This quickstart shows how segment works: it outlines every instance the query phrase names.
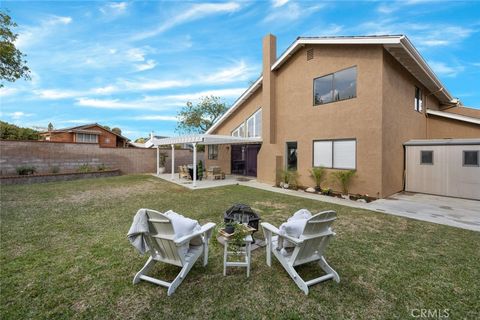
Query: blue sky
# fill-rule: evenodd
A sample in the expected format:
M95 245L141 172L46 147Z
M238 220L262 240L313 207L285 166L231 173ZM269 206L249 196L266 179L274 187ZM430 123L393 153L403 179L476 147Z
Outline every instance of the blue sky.
M405 34L409 37L451 93L467 106L480 108L480 1L458 2L409 0L384 2L378 1L349 2L295 1L277 0L260 2L248 1L212 2L150 1L141 2L67 1L2 1L2 9L7 9L19 26L16 30L20 35L16 45L27 55L28 64L32 71L32 80L6 84L0 91L2 120L28 127L46 127L50 121L57 128L94 122L121 128L126 136L132 139L147 135L151 130L160 135L175 135L176 113L188 101L197 101L202 96L213 94L222 97L230 104L259 76L261 68L261 39L267 32L277 35L278 56L299 36Z

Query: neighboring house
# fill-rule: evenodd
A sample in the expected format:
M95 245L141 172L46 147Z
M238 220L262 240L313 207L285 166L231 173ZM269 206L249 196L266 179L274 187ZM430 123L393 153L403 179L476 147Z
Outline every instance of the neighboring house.
M101 147L123 148L130 146L129 139L123 136L106 129L97 123L90 124L79 126L53 130L39 133L43 140L58 142L85 143L90 143L97 144Z
M356 169L356 174L350 189L351 193L367 194L374 197L385 197L404 189L404 177L405 165L404 142L414 139L455 138L480 138L480 111L460 106L459 100L453 98L406 36L383 36L299 38L277 59L275 36L267 35L263 41L263 75L245 91L224 116L209 129L206 134L228 135L247 137L261 137L262 144L228 145L208 146L206 166L220 165L225 172L255 176L260 182L275 183L277 170L286 168L297 170L300 175L299 184L305 186L313 185L309 170L313 167L320 166L328 168L329 173L335 170ZM323 185L339 190L339 186L329 176Z

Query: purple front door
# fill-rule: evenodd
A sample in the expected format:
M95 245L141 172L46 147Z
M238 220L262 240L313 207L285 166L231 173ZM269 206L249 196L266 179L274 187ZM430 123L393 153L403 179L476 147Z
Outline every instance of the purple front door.
M257 177L257 155L261 145L257 144L250 144L248 145L231 145L231 168L232 174L236 174Z

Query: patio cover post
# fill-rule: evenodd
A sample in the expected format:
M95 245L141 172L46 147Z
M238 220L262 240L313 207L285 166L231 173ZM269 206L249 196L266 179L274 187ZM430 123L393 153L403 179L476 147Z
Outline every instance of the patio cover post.
M196 148L197 144L195 141L193 144L192 142L193 148L193 175L192 180L193 178L193 182L192 186L195 187L196 187L196 182L197 168L196 164L197 154L197 150Z
M175 151L174 144L171 144L172 151L171 154L172 159L171 162L171 180L174 180L174 176L175 160L175 154L174 156Z
M158 176L159 174L159 146L157 146L157 155L156 168L156 172Z

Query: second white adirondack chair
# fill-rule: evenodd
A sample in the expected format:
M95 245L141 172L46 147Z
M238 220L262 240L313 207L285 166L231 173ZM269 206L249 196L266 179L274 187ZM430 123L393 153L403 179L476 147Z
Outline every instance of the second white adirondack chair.
M325 250L330 240L335 234L331 228L332 222L336 219L336 215L335 211L325 211L317 214L308 219L303 233L299 238L291 237L287 235L281 235L279 229L268 223L261 223L265 236L267 245L266 248L266 255L267 265L271 267L271 253L273 253L297 285L307 295L309 291L309 286L331 279L335 280L338 284L340 278L336 271L328 265L324 257ZM317 261L326 274L322 276L305 282L296 271L294 267L305 263ZM280 252L284 239L294 244L294 250L288 250L286 256Z
M199 257L203 254L203 265L206 266L208 262L208 245L215 223L207 223L202 226L200 230L177 239L174 238L174 230L171 221L168 216L153 210L147 210L149 226L149 234L145 237L150 250L150 257L142 269L134 277L133 281L134 285L142 280L169 288L167 293L169 297L182 282ZM156 262L163 262L169 264L178 266L182 268L180 272L172 282L168 282L145 275ZM190 240L197 237L201 237L201 246L190 245Z

